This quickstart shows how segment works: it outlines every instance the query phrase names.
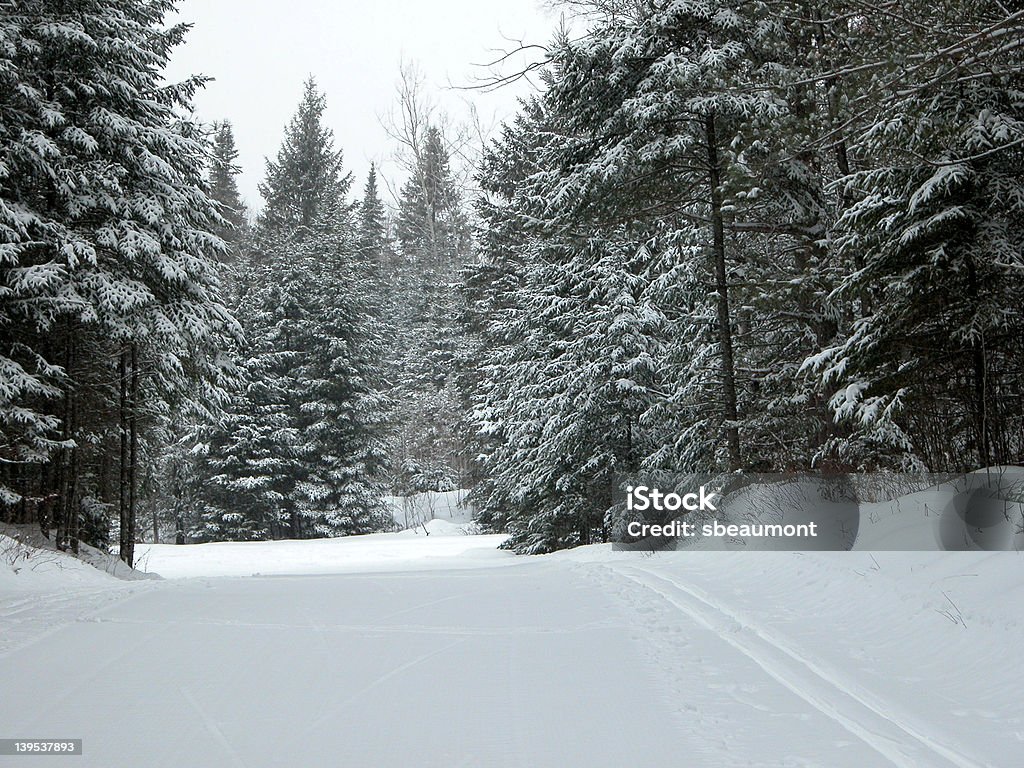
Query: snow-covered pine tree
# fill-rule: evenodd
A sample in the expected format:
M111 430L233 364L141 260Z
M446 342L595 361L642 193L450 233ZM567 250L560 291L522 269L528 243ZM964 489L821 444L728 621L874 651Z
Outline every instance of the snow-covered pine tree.
M852 426L852 435L835 446L856 465L903 464L947 472L1019 460L1023 450L1019 394L1024 376L1024 320L1019 299L1024 286L1024 202L1024 60L1019 45L1005 44L1024 35L1024 19L1000 3L914 3L901 4L898 23L882 12L864 12L857 22L860 56L844 65L871 73L858 81L858 119L852 125L851 152L859 161L838 183L848 203L841 217L837 248L859 262L835 293L840 298L870 297L870 309L854 322L840 342L807 361L835 391L831 401L837 417Z
M380 197L376 164L372 164L357 211L357 245L361 258L379 274L386 274L394 268L394 255L388 235L387 211Z
M419 490L444 490L458 483L467 470L463 404L460 400L456 380L465 360L464 340L459 322L462 310L458 285L460 269L471 259L470 232L462 204L461 194L451 171L449 151L442 131L436 126L427 126L418 142L419 151L411 175L402 187L394 226L401 259L390 281L395 298L397 327L391 356L398 371L395 420L398 425L392 448L392 462L399 474L397 485L400 493Z
M299 423L307 447L306 472L296 488L299 511L321 536L365 534L387 529L393 524L382 502L382 482L387 455L383 434L388 424L389 400L382 392L381 370L382 347L372 273L365 271L353 246L349 209L339 206L333 215L338 217L328 236L295 244L311 278L315 311L313 348L299 368L303 398Z
M605 538L616 473L637 470L640 458L651 450L640 422L656 386L658 345L664 343L662 314L650 301L650 267L655 261L643 229L616 225L589 229L587 235L548 231L532 225L544 215L545 187L537 164L560 127L541 101L533 101L485 154L480 182L486 196L477 205L483 223L481 265L471 272L467 290L478 347L474 357L481 369L475 390L481 480L473 494L482 523L511 532L510 546L522 552L542 552Z
M218 205L219 211L227 224L217 228L216 233L227 245L226 260L230 263L236 259L239 245L246 237L248 229L248 222L246 208L238 189L237 178L240 172L240 168L237 163L239 155L236 145L232 124L225 120L214 125L212 155L209 173L210 195Z
M483 507L514 503L506 520L514 546L527 552L555 548L606 536L614 473L637 471L646 459L668 459L657 426L645 425L646 414L668 395L659 386L665 376L674 395L702 387L689 395L704 411L682 430L701 425L703 450L675 454L673 460L695 455L702 469L739 466L739 415L735 327L729 304L732 254L726 250L726 190L744 175L733 160L738 126L764 112L779 111L771 95L734 93L736 73L753 68L748 49L735 42L746 34L755 40L768 36L770 21L744 17L719 3L676 3L626 21L620 18L596 24L582 42L560 42L544 98L544 142L533 145L538 169L513 195L508 214L527 224L520 232L530 258L517 297L512 344L498 348L488 374L499 382L485 381L481 416L487 433L501 436L484 458L489 496ZM684 257L697 282L716 291L713 338L698 329L708 327L699 307L681 315L675 307L684 289L661 280L661 271L678 276ZM698 321L696 333L671 333L666 317ZM695 344L674 353L666 343L670 337ZM708 362L717 356L717 373L709 376ZM687 367L665 369L675 359ZM482 186L493 189L503 182L496 179ZM664 426L680 427L677 417Z
M353 206L346 199L352 181L322 117L327 103L313 80L308 80L298 110L288 126L278 157L267 162L267 178L260 190L268 204L255 225L255 247L240 275L240 314L248 336L241 360L248 382L237 397L218 438L209 444L214 486L245 501L234 506L213 500L206 507L198 535L216 537L261 535L299 537L359 534L389 527L380 492L387 404L381 393L379 313L373 306L374 276L362 258L355 227Z
M582 43L567 45L557 60L558 74L547 97L566 118L557 140L547 150L552 157L544 163L550 181L548 227L581 229L603 222L661 219L670 229L661 236L662 248L679 241L678 255L694 255L693 243L704 243L704 254L692 270L714 295L718 379L702 399L718 406L720 449L703 455L704 468L739 469L748 464L743 435L755 436L760 428L756 380L759 374L744 341L763 342L743 336L741 319L751 298L746 286L748 260L766 250L766 238L754 234L798 233L810 239L819 231L815 222L758 219L757 190L763 168L756 167L757 144L770 144L790 106L770 85L788 57L782 25L763 3L696 0L651 7L629 22L618 19L596 26ZM686 350L678 359L703 359L705 349ZM688 369L682 369L676 388L687 388Z
M82 0L71 15L62 3L28 0L3 13L0 52L0 195L3 224L4 350L17 377L4 396L21 434L14 446L58 420L65 448L52 456L53 472L18 463L14 479L23 498L21 516L38 519L45 529L55 524L60 544L75 544L80 499L116 508L121 521L120 557L132 562L141 463L156 452L146 450L147 440L156 439L171 400L195 401L216 393L225 364L220 352L235 325L219 299L215 257L222 244L210 231L222 221L207 193L203 177L208 153L204 131L186 118L199 78L179 84L164 84L161 72L187 27L165 25L172 1ZM42 402L49 393L39 386L58 381L59 397ZM18 450L15 461L45 458ZM46 420L40 422L32 415L45 408Z

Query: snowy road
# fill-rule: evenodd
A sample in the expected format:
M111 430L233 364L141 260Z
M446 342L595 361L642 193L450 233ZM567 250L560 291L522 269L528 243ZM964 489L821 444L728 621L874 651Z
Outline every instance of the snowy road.
M614 603L568 570L554 579L555 564L487 570L181 581L158 584L0 660L5 689L0 705L4 733L84 738L85 759L31 757L32 766L72 762L95 766L529 766L674 764L680 725L630 639L630 626Z
M894 649L916 639L904 633L954 625L929 609L910 624L891 622L874 646L884 657L868 678L849 664L875 627L846 626L841 640L781 603L763 617L782 616L774 627L759 622L750 595L734 585L754 581L741 572L734 583L724 581L726 560L704 558L686 579L680 562L585 561L569 556L457 569L242 578L193 578L135 585L117 601L85 593L78 621L55 628L0 654L0 737L84 738L84 757L0 758L0 765L125 767L512 766L727 768L733 766L851 768L1010 768L1024 741L1024 725L1011 708L1017 683L943 700L942 681L934 674L927 698L908 685L913 671L886 667L907 663ZM45 616L50 597L6 608ZM820 567L814 594L828 594L828 568ZM885 623L887 604L879 602L873 615ZM710 595L707 576L714 576L722 589ZM871 594L853 595L864 613ZM763 576L759 588L771 594L771 577ZM987 695L989 711L970 708ZM1016 622L1005 638L1020 639ZM974 667L962 679L979 677Z

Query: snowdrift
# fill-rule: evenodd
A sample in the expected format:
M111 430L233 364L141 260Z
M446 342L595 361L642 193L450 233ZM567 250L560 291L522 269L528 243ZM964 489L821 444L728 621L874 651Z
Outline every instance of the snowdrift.
M85 544L80 544L78 556L58 550L34 525L0 525L0 592L44 592L72 588L104 587L118 582L160 578L157 574L131 568L115 556Z
M448 522L469 525L473 523L474 509L466 503L467 490L459 489L445 492L430 491L406 496L385 496L384 500L391 510L396 526L400 529L408 529L420 526L432 520L443 520Z
M464 569L484 566L500 561L507 564L518 561L515 555L497 549L506 537L502 535L467 535L465 525L444 520L433 520L418 527L400 532L324 539L253 542L224 542L188 545L137 545L138 561L165 578L209 576L300 575L373 571L429 569L438 567Z

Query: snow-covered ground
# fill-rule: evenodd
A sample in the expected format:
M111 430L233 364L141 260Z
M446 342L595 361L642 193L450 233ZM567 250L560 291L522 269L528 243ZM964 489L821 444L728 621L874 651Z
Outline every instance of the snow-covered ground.
M648 556L593 547L542 557L521 559L495 549L501 538L465 536L456 524L434 521L430 536L410 532L338 540L139 548L148 567L170 579L127 583L103 574L0 569L0 633L16 625L17 640L0 646L0 738L84 738L84 757L32 757L31 765L136 766L556 766L910 768L1018 768L1024 764L1021 651L1024 646L1024 556L1017 552L904 553L679 552ZM0 764L21 765L22 758L0 758Z
M517 558L509 552L497 550L506 537L498 535L468 535L467 525L434 520L422 526L400 532L357 537L293 541L259 542L223 542L183 546L140 544L137 548L137 567L170 578L197 576L253 576L337 573L341 572L449 568L473 568L490 564L494 561L516 562Z
M441 520L452 523L469 524L473 522L473 509L466 501L468 491L464 489L442 492L430 491L406 496L385 496L384 500L390 509L396 526L402 529L418 527L432 520Z

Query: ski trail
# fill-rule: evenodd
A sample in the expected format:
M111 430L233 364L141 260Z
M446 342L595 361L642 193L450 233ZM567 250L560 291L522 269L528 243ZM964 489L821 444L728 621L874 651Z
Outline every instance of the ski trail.
M611 570L655 593L702 626L713 632L751 660L778 682L871 747L899 768L949 767L966 768L996 768L990 764L979 762L965 754L960 747L943 743L918 728L883 703L843 682L840 676L803 657L784 642L751 624L711 598L673 579L631 566L606 566Z
M199 716L208 732L213 736L231 758L232 764L237 768L247 768L247 764L238 752L231 744L215 721L209 715L187 687L179 685L178 689L182 696Z
M108 657L98 665L87 669L74 680L68 682L54 695L48 697L37 711L30 712L20 725L11 731L17 733L31 733L48 717L50 710L61 706L97 678L105 674L119 663L150 643L161 631L157 628L136 638L134 642L127 644L119 651Z
M461 644L464 640L457 640L451 643L418 656L389 670L350 695L339 701L332 702L324 706L320 715L309 723L299 736L304 737L312 733L317 728L337 715L337 710L343 709L356 701L361 697L381 684L405 671L447 652Z
M129 585L108 586L101 589L75 589L61 594L43 594L10 600L0 599L0 659L43 640L69 624L87 620L109 606L129 600L146 592L150 587L139 588L137 581Z

